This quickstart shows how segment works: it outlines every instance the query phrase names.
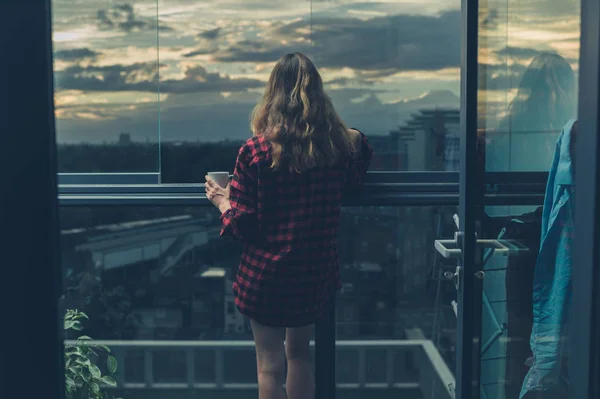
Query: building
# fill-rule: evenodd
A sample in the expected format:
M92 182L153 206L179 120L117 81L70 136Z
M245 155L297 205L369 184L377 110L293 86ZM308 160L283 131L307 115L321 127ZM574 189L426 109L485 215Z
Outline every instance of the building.
M458 151L457 142L460 119L460 111L456 109L423 109L414 115L395 131L390 132L391 137L396 137L394 143L409 155L405 169L399 170L418 171L450 171L448 164L455 160L457 155L447 151Z

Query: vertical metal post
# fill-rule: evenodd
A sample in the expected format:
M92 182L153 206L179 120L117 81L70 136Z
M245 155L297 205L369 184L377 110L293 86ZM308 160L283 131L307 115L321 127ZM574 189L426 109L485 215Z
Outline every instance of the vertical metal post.
M111 349L114 357L116 358L118 367L114 377L116 383L118 388L124 388L125 384L125 372L126 366L125 362L126 356L126 347L115 347Z
M600 315L600 233L599 229L600 215L598 200L600 193L599 157L600 141L598 137L600 125L599 115L600 99L600 28L598 22L600 18L600 5L597 0L582 0L581 15L581 36L579 82L579 118L576 149L576 183L577 187L575 217L575 245L572 277L573 297L569 335L569 375L570 379L569 396L575 398L598 398L600 394L599 365L600 347L598 343Z
M144 349L143 353L144 365L144 381L146 389L152 389L154 384L154 373L153 348L148 347Z
M476 243L476 231L481 214L483 198L483 176L485 172L484 165L480 164L478 154L477 122L478 116L478 13L479 0L462 0L461 77L461 98L460 117L461 135L460 139L461 157L459 180L460 225L459 238L462 256L459 272L457 342L456 397L462 399L476 399L479 391L478 360L478 352L477 345L480 327L478 321L481 315L481 285L473 275L481 262Z
M53 94L51 17L50 0L27 1L19 0L0 1L0 48L2 52L0 96L0 170L2 174L2 183L0 187L0 271L0 312L3 331L0 349L0 398L64 398L64 365L61 316L59 312L59 298L61 291L61 280L58 239L59 231L57 215L56 154Z
M363 389L365 388L366 380L366 364L367 360L366 355L366 348L358 348L357 353L358 351L358 379L359 389Z
M218 347L215 352L215 381L217 389L223 388L225 381L225 375L224 368L225 370L224 351L224 347Z
M186 362L187 382L189 390L193 390L195 385L195 352L193 347L189 347L185 349Z
M317 322L315 329L315 367L316 399L335 399L336 391L336 375L335 368L336 362L335 331L336 327L335 314L335 298L332 297L323 318Z
M394 370L395 362L395 356L396 352L390 348L386 352L386 382L389 389L393 388L395 381L395 368Z

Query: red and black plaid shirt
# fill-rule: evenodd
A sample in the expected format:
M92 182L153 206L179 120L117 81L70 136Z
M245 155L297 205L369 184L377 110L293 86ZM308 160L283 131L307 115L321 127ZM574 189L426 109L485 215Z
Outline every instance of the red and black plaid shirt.
M236 299L236 305L241 313L265 325L290 327L311 324L321 315L330 296L341 287L338 261L337 234L342 202L345 194L362 189L367 169L372 157L372 149L363 134L358 159L332 167L314 169L300 174L273 170L271 166L271 147L263 136L256 136L248 140L239 151L230 192L231 209L222 214L222 236L231 235L245 244L233 289Z

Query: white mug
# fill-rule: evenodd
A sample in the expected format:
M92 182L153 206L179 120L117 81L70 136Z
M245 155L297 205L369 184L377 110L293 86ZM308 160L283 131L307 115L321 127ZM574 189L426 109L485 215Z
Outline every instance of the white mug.
M210 179L211 179L220 186L224 188L227 187L228 181L229 183L230 176L229 172L208 172L207 174Z

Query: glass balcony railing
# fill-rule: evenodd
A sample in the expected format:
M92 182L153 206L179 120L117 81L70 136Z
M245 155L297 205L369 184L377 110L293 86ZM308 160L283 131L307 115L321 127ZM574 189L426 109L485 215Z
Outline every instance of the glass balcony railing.
M199 391L222 392L225 398L256 394L256 364L249 322L235 310L231 286L241 251L240 244L219 238L219 214L207 207L86 207L70 206L61 208L61 236L63 271L65 279L64 308L81 310L89 316L81 333L90 336L112 350L119 366L115 375L117 393L123 397L171 397ZM452 209L444 207L362 207L344 207L341 223L339 243L343 287L336 300L335 350L336 364L335 384L342 397L373 391L384 397L394 394L412 398L452 398L454 385L453 374L455 317L450 305L451 287L438 276L453 266L435 253L433 239L452 231ZM79 334L69 333L67 340L75 339Z

